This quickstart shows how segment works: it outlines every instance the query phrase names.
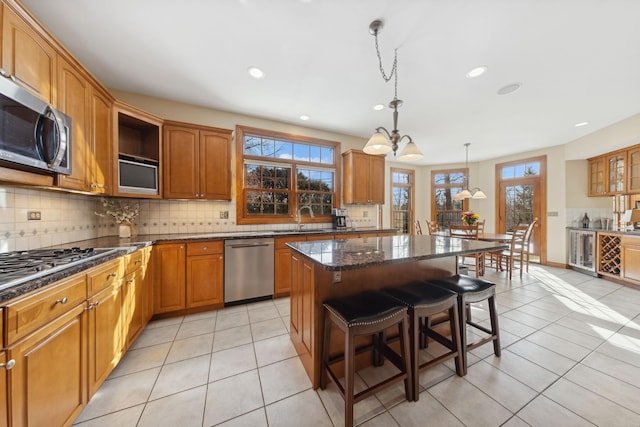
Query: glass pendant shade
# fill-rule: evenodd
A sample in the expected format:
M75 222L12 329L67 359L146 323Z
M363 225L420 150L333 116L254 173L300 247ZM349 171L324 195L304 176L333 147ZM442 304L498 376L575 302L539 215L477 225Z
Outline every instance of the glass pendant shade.
M364 152L368 154L378 155L381 154L386 154L392 150L392 147L387 137L377 130L371 137L363 149Z
M487 197L483 191L479 189L473 194L472 199L486 199Z
M405 161L416 161L422 159L423 155L417 146L413 141L408 142L398 157L398 160Z

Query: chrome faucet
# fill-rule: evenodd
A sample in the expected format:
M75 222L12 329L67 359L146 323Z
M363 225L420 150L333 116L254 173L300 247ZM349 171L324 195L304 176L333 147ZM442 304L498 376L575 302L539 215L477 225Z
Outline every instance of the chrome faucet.
M297 225L297 230L299 231L301 230L303 225L301 223L301 213L305 208L309 211L311 218L315 217L314 213L310 205L304 205L300 207L299 206L296 217Z

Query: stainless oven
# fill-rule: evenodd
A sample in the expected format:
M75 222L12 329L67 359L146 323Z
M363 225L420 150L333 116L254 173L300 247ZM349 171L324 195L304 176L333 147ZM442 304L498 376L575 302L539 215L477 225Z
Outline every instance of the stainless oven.
M0 165L7 167L37 171L46 171L71 174L71 151L70 147L71 139L70 131L71 119L34 95L19 86L7 78L0 78Z

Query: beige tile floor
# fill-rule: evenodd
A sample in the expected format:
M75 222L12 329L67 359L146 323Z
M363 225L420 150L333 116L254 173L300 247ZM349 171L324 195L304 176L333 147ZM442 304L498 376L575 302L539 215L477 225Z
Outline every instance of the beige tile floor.
M463 379L454 375L452 362L420 375L421 390L419 402L405 402L401 384L357 404L355 410L356 423L367 427L384 426L640 426L640 291L568 270L533 266L523 280L506 281L503 273L488 270L487 277L497 283L503 353L499 359L493 355L491 344L472 351L469 372ZM151 322L75 422L81 427L98 426L339 426L343 425L343 402L332 385L326 390L314 391L288 337L289 299L280 299L227 308L222 310ZM385 376L389 364L379 368L368 368L357 373L359 388ZM486 321L487 311L481 305L473 308L474 318ZM422 357L431 357L439 350L431 344Z

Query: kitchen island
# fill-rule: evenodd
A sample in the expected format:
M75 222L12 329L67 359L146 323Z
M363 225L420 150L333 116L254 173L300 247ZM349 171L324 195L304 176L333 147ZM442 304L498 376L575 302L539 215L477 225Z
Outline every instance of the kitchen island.
M414 281L446 277L457 273L457 256L474 253L500 250L508 248L508 244L469 240L439 236L417 235L397 235L385 237L289 243L292 264L291 319L290 337L315 389L320 386L321 358L323 331L323 304L327 299L352 295L367 290L398 286ZM332 353L339 353L343 337L337 336L332 340ZM365 352L356 358L356 366L363 366L369 363Z

